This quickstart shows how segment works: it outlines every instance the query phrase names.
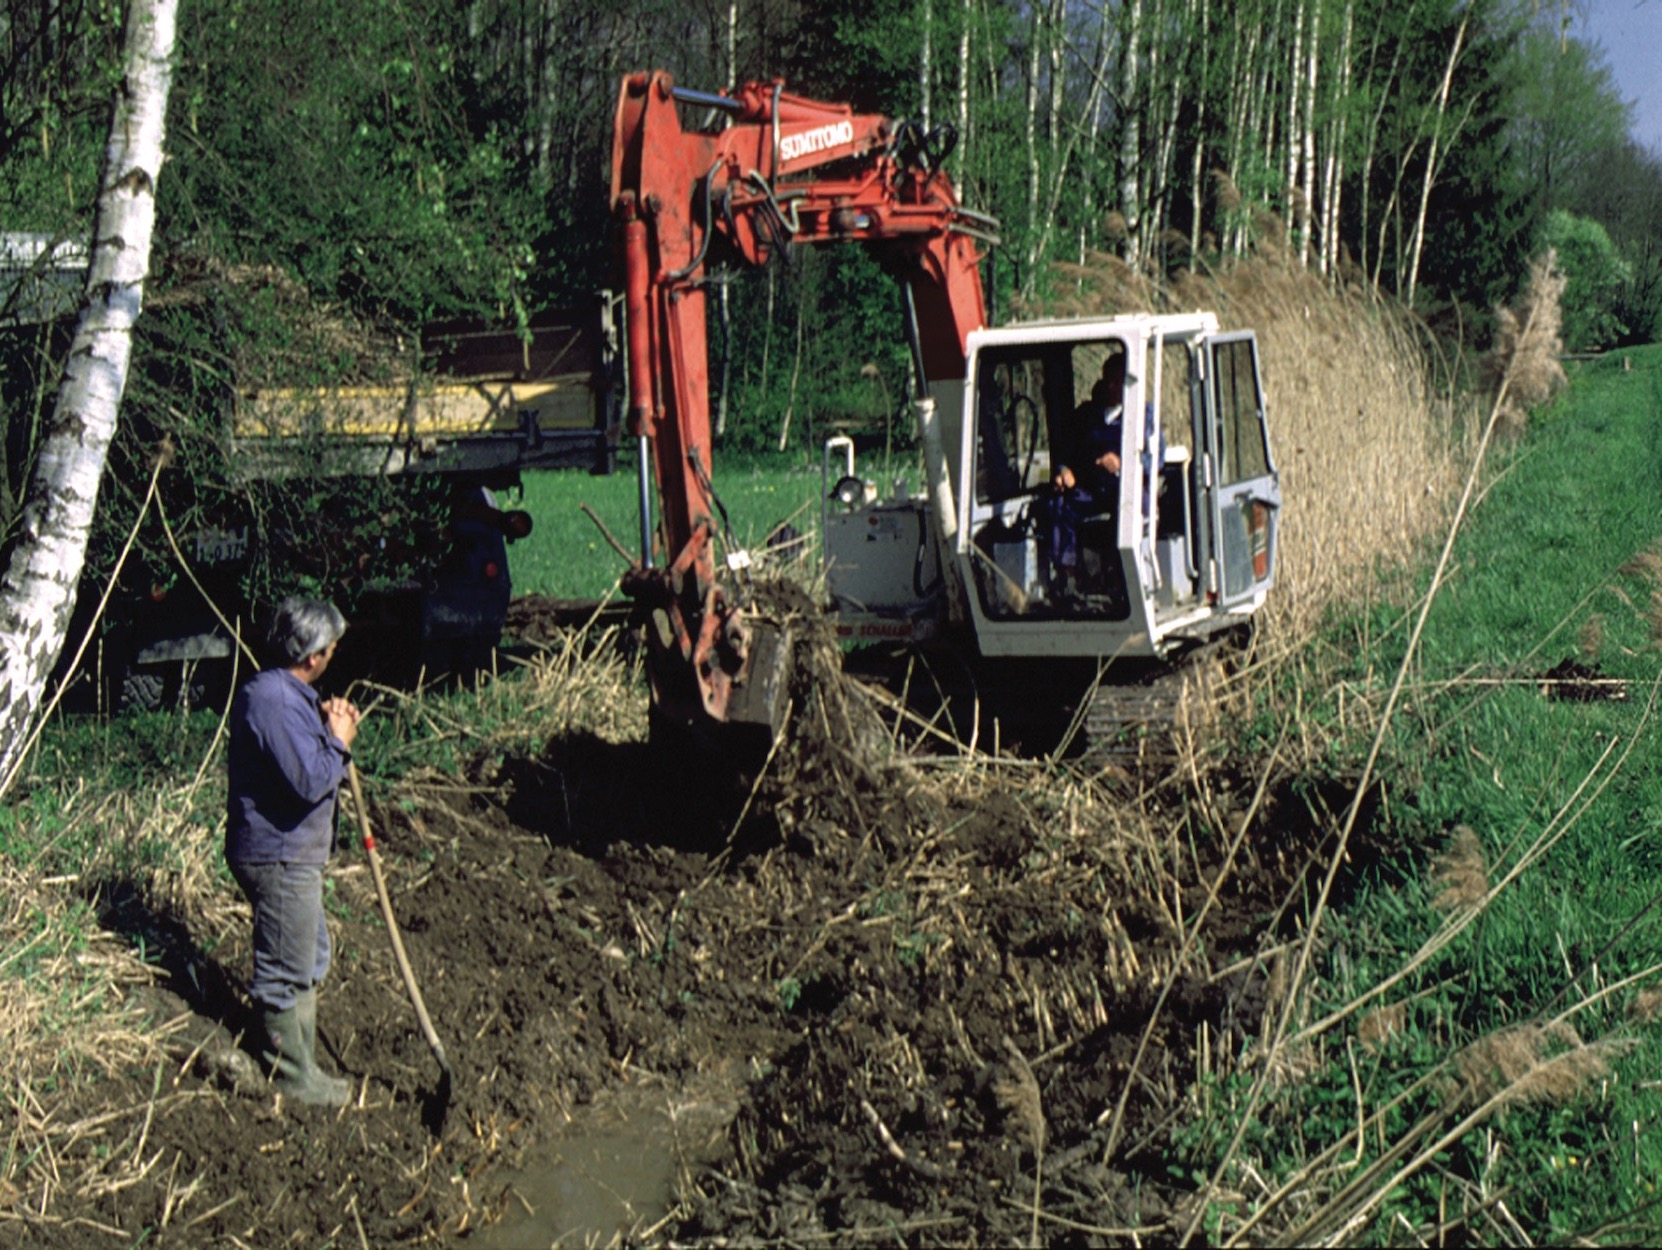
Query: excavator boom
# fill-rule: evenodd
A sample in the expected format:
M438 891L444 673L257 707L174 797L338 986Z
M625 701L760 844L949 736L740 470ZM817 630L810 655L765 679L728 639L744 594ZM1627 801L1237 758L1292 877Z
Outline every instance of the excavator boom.
M922 379L962 378L966 336L985 325L978 245L993 241L994 222L963 207L939 166L941 139L890 119L787 94L779 82L749 84L727 96L682 90L663 72L632 74L622 83L614 131L611 202L620 227L629 348L629 425L641 448L643 476L650 463L658 507L657 540L643 524L642 556L625 587L648 614L654 701L659 711L681 722L777 719L777 674L754 674L755 654L780 648L755 646L738 599L716 570L717 501L712 478L705 292L718 266L762 266L794 244L856 242L868 245L908 290L912 341ZM689 130L682 123L682 109L706 109L719 123L708 130ZM643 481L643 503L655 492Z
M625 585L645 620L655 713L685 727L781 723L791 648L754 601L743 551L716 561L721 510L712 478L706 292L725 268L764 265L798 244L860 243L900 282L917 392L913 397L926 489L857 478L851 439L833 439L824 452L828 488L834 449L845 457L842 476L821 505L825 584L839 630L858 640L949 646L986 670L987 682L1014 681L1018 708L1079 712L1080 723L1112 727L1149 716L1160 700L1111 692L1168 668L1250 623L1274 584L1280 499L1254 333L1223 327L1214 313L1127 313L988 326L980 277L984 246L995 243L996 222L964 207L942 168L952 136L788 94L776 80L717 95L681 90L662 72L626 77L616 111L611 196L620 231L629 347L629 424L642 452L642 554ZM1076 489L1079 467L1092 468L1090 489ZM1114 440L1105 460L1091 440Z

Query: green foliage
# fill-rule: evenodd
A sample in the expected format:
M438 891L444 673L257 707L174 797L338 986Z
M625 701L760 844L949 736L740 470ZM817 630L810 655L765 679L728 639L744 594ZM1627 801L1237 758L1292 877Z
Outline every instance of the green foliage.
M277 258L318 295L351 302L367 314L408 322L463 313L487 313L511 321L524 317L532 243L545 226L540 206L512 152L513 137L467 115L463 93L467 83L465 10L431 0L394 11L322 0L226 0L220 5L186 6L175 86L174 148L190 156L174 161L161 185L159 211L170 244L234 263L262 264Z
M786 62L768 72L787 76L793 91L815 98L846 100L859 111L914 117L919 105L919 73L926 10L912 0L877 0L855 7L807 6L798 18L796 44Z
M1557 250L1559 267L1565 276L1565 288L1560 301L1563 319L1563 336L1566 347L1576 351L1593 350L1611 346L1622 340L1629 328L1621 319L1621 302L1632 281L1633 269L1619 254L1604 227L1597 222L1555 209L1548 216L1543 234L1543 243Z
M781 1009L788 1014L794 1010L800 998L803 986L800 980L794 977L784 977L776 985Z
M1662 154L1645 151L1633 142L1601 150L1590 164L1569 210L1603 224L1619 254L1632 265L1632 279L1620 294L1616 317L1630 328L1628 343L1647 343L1662 340Z
M1432 1229L1452 1210L1449 1194L1504 1189L1519 1224L1546 1241L1571 1241L1632 1210L1633 1194L1654 1192L1660 1162L1647 1143L1662 1101L1649 1082L1662 1042L1634 996L1655 981L1649 921L1662 854L1662 762L1647 745L1654 732L1654 554L1662 537L1651 501L1662 487L1662 456L1653 437L1654 380L1662 371L1662 350L1579 368L1566 396L1538 418L1494 478L1456 546L1461 574L1438 592L1417 665L1417 688L1383 757L1389 826L1375 837L1395 854L1358 863L1345 907L1329 919L1311 1010L1317 1018L1416 966L1370 1006L1400 1013L1391 1031L1372 1030L1364 1007L1312 1045L1312 1071L1287 1084L1261 1108L1245 1155L1283 1181L1368 1115L1381 1116L1344 1154L1361 1168L1425 1124L1429 1142L1486 1098L1451 1061L1510 1027L1563 1020L1576 1030L1551 1042L1557 1053L1582 1042L1608 1044L1609 1075L1553 1097L1517 1097L1378 1200L1368 1226ZM1486 882L1496 887L1533 845L1540 855L1451 940L1434 946L1452 911L1437 901L1452 879L1438 873L1461 825L1477 834ZM1240 1117L1240 1088L1228 1081L1195 1091L1203 1115L1178 1137L1177 1167L1209 1175ZM1568 657L1631 685L1629 701L1552 699L1530 680ZM1354 683L1375 686L1399 664L1404 630L1371 629L1371 649L1355 655ZM1499 1071L1498 1063L1478 1060L1470 1070ZM1333 647L1354 651L1349 633Z
M31 231L72 238L95 195L112 94L119 80L122 7L107 0L83 4L10 5L0 21L0 173L0 229Z
M906 409L909 359L898 287L861 248L796 249L785 264L765 272L742 272L732 289L729 411L722 451L759 452L779 448L782 430L788 446L814 453L834 425L888 430L891 415L897 432L910 438L910 416ZM713 352L721 351L719 317L712 317Z

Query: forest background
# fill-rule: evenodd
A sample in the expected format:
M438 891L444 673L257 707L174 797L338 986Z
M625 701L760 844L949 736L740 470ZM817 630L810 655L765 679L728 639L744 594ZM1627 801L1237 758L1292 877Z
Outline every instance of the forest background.
M1001 219L1004 243L990 269L996 315L1064 307L1080 268L1109 262L1157 276L1257 252L1402 300L1450 344L1486 343L1492 308L1515 293L1531 255L1554 245L1567 276L1563 331L1570 350L1593 350L1662 336L1662 156L1630 140L1628 111L1598 51L1570 37L1571 5L1521 0L1122 0L903 0L806 6L784 0L714 3L405 0L381 7L330 0L188 0L183 6L153 267L125 426L106 489L104 528L119 531L136 506L148 449L167 434L183 457L215 455L214 421L236 386L360 380L404 368L419 325L463 314L521 327L541 309L580 303L612 280L608 149L619 78L633 69L667 68L683 86L711 89L780 76L794 92L953 129L958 141L947 166L970 204ZM897 323L891 285L857 249L834 249L721 286L719 343L728 356L717 413L728 449L812 443L828 419L881 418L906 392L904 336L867 329ZM0 12L0 229L80 242L88 229L122 26L117 0L11 0ZM8 359L0 521L10 525L56 364L44 331L27 359Z

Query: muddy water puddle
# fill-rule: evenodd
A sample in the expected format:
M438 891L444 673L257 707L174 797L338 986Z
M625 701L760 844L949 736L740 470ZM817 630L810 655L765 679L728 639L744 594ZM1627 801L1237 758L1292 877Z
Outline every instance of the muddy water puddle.
M605 1247L661 1222L675 1203L678 1181L686 1171L717 1158L727 1150L726 1131L738 1108L737 1089L723 1077L701 1081L699 1087L676 1089L655 1081L629 1085L602 1095L528 1151L520 1167L496 1179L507 1187L501 1223L477 1231L467 1243L485 1250L542 1250L546 1248Z

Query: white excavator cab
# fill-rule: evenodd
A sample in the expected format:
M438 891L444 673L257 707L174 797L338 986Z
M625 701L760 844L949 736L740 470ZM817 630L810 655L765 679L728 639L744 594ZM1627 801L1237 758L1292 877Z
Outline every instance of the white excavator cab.
M985 657L1169 657L1250 619L1274 585L1280 488L1271 453L1254 335L1222 332L1210 312L1035 323L976 331L969 335L964 379L934 384L920 411L930 481L918 496L898 487L886 495L858 478L847 439L827 444L824 537L827 583L841 634L857 640L922 641L947 633L966 634ZM833 464L841 459L838 486L830 488Z

